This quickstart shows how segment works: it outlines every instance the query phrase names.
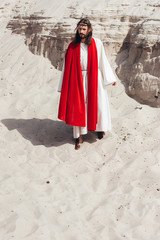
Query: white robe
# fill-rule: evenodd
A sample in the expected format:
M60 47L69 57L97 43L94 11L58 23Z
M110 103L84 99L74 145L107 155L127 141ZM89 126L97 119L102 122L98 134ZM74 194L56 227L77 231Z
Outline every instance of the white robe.
M110 84L116 82L116 78L108 61L105 52L103 45L100 39L94 38L97 47L98 59L98 120L95 131L101 131L105 132L106 131L111 130L111 120L109 104L107 93L105 90L105 86ZM86 106L87 104L87 76L88 54L88 47L85 43L80 43L81 68L82 70L83 82L85 101ZM73 138L78 138L82 133L82 135L87 134L88 130L87 131L87 126L83 127L73 126ZM58 88L58 92L61 92L61 90L63 79L65 61L64 61L60 80ZM87 122L87 111L86 113L86 124ZM87 110L87 105L86 107L86 112Z

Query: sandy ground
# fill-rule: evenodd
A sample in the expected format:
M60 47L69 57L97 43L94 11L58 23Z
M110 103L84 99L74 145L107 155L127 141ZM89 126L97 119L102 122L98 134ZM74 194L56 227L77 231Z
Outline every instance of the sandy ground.
M101 141L93 132L85 136L83 144L78 152L74 150L74 142L72 138L72 127L66 125L57 119L59 96L57 90L60 74L51 64L49 60L40 56L33 55L25 44L23 36L11 35L10 31L6 31L0 42L1 53L0 68L0 186L0 240L23 240L119 240L123 239L132 240L160 240L160 234L160 122L160 109L153 108L138 103L126 95L123 86L119 81L116 87L110 86L106 88L109 97L112 119L112 131L107 133Z

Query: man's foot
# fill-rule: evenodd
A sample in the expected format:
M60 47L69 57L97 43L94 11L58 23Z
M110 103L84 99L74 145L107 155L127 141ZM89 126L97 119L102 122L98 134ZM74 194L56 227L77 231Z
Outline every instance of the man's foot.
M83 139L81 134L80 137L75 139L75 150L78 150L80 148L80 144L84 143L83 142Z
M79 143L82 144L83 143L83 139L81 134L79 138Z
M98 139L102 139L105 134L105 132L98 132Z
M75 150L78 150L80 148L79 139L78 137L76 140L75 138Z

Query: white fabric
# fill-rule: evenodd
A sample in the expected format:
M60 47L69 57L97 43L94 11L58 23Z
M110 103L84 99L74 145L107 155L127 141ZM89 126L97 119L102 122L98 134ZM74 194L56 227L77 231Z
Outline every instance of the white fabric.
M109 104L107 93L105 90L105 85L108 85L112 83L116 82L116 78L108 61L105 52L103 45L100 39L94 38L94 39L96 43L98 56L98 122L96 126L96 131L106 131L111 130L111 120ZM82 43L80 45L81 65L83 80L84 91L86 108L86 123L87 121L87 77L88 51L88 47L86 44ZM73 126L73 138L78 138L82 133L82 135L87 134L88 130L87 131L87 126L85 127L81 127ZM58 88L58 92L61 92L61 90L63 79L65 60L64 62L60 80Z

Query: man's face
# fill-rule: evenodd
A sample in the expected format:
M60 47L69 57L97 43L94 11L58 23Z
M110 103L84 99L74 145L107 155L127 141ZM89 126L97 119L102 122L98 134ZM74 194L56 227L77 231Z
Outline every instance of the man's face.
M81 39L85 38L88 34L88 26L86 25L80 24L78 27L78 32L80 36Z

